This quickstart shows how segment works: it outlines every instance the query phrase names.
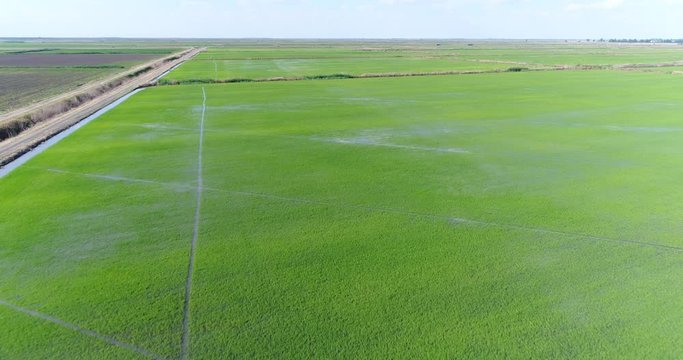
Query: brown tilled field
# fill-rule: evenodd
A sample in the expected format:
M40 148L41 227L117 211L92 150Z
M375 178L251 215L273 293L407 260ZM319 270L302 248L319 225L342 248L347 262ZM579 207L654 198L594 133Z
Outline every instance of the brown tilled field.
M119 63L142 62L151 60L161 56L158 54L36 54L32 53L30 54L6 54L0 55L0 66L17 67L42 67L57 66L61 67L66 66L86 66L105 65Z
M74 88L103 76L119 71L121 69L33 69L29 68L13 69L4 69L0 68L0 113L20 107L31 103L36 100L56 95Z
M159 53L146 53L142 51L138 53L98 53L76 54L26 53L0 54L0 115L42 100L46 98L77 89L82 85L129 69L134 66L161 58L166 55Z

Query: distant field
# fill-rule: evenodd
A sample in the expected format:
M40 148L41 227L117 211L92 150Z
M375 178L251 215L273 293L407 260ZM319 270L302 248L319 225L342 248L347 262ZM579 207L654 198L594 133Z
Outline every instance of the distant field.
M124 48L107 48L103 49L97 48L43 48L45 49L22 50L10 51L16 54L26 53L43 54L130 54L134 55L143 54L170 54L178 49L152 48L132 48L128 49Z
M413 45L382 44L350 47L280 48L266 47L257 48L241 47L211 48L196 58L206 60L273 59L302 58L300 59L317 58L398 57L434 57L455 56L470 60L486 59L491 60L522 62L550 65L568 64L573 65L582 64L586 65L636 63L652 63L683 60L683 46L676 45L664 46L635 46L611 44L534 44L516 43L512 44L476 43L469 47L463 42L438 46L434 43L423 43L419 46Z
M0 113L19 108L55 95L76 89L83 84L121 72L140 64L162 57L175 51L168 48L136 48L129 44L124 47L110 46L106 48L96 47L98 43L92 42L76 44L51 42L47 43L0 43Z
M653 66L663 63L683 61L683 46L632 46L609 44L567 44L483 43L446 42L440 45L434 42L415 43L388 43L325 45L303 47L304 43L271 45L258 47L241 45L210 48L168 76L166 80L179 82L244 79L263 79L279 77L301 77L337 74L360 75L364 74L477 71L504 70L512 67L535 68L544 68L565 65L613 66L627 64L647 64Z
M26 53L24 54L12 54L0 55L0 67L66 67L83 66L106 65L121 63L133 63L149 61L160 56L153 54L56 54Z
M589 49L565 49L546 51L529 51L528 49L479 51L475 50L460 52L460 56L466 59L488 59L492 60L524 62L532 64L559 65L607 65L653 63L683 61L683 46L679 49L653 49L629 48L621 49L617 48Z
M205 80L248 79L260 79L278 77L296 77L337 74L344 74L359 75L372 73L376 74L463 71L505 70L517 65L509 63L486 63L445 58L384 58L371 57L350 59L344 58L328 59L324 58L316 59L273 59L251 60L193 60L184 64L165 79L171 81Z
M181 352L186 278L196 213L199 220L189 322L189 358L683 358L683 266L682 189L683 80L667 74L612 71L557 71L454 76L174 86L147 89L1 180L0 233L4 234L0 255L0 358L178 358ZM33 310L128 345L116 346L41 318ZM202 151L201 180L196 171Z
M118 41L92 38L78 41L63 39L51 39L20 41L12 41L0 39L0 52L5 51L43 51L47 50L52 51L59 52L71 50L76 51L90 50L109 51L134 50L171 52L176 48L189 46L193 43L178 41L168 41L149 39L143 39L137 40L129 39Z
M397 48L389 47L373 49L365 49L362 47L357 48L329 47L301 48L255 48L228 47L224 48L211 48L196 57L200 60L208 60L271 59L278 59L343 58L374 57L404 56L415 52Z

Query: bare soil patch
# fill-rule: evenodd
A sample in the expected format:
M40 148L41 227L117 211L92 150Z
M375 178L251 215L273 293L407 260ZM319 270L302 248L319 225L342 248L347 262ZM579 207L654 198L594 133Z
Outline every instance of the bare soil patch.
M0 113L26 105L38 99L56 95L66 90L75 88L111 71L111 69L28 69L0 69Z

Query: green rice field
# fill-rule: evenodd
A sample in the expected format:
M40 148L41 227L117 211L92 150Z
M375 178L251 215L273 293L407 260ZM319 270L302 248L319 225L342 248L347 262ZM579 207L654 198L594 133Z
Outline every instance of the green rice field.
M192 60L182 65L165 80L182 82L197 80L201 81L239 79L269 79L281 77L301 77L323 75L346 74L352 75L375 74L397 73L401 74L439 72L456 72L506 70L515 65L508 63L488 63L473 61L461 61L456 59L386 58L375 58L370 57L349 60L344 58L334 59L298 59L256 60Z
M679 186L683 173L683 77L661 72L595 70L508 72L463 75L164 86L147 88L0 180L0 359L226 359L295 358L336 359L411 358L676 359L683 357L683 187ZM276 72L277 60L218 59L220 78L343 72L422 70L450 62L445 59L384 61L367 58L304 60L302 55L295 70ZM197 78L214 72L211 55L227 50L211 49L169 75L169 79Z
M267 46L251 46L213 47L200 54L194 59L184 64L163 80L169 83L216 82L236 80L264 80L282 78L299 78L336 75L401 74L461 72L499 72L517 68L533 70L579 66L606 67L632 65L655 71L672 71L673 65L683 65L683 48L677 45L667 46L637 46L606 44L537 44L533 45L489 42L466 44L459 42L388 43L346 44L342 42L334 45L300 43ZM668 65L664 67L656 67L662 64Z

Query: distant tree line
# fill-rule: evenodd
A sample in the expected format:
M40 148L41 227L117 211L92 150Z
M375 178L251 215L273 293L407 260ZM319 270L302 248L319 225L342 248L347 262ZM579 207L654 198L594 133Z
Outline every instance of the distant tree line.
M606 41L613 43L668 43L683 44L683 39L666 39L657 38L653 39L610 39ZM604 42L606 40L602 39L598 41Z

